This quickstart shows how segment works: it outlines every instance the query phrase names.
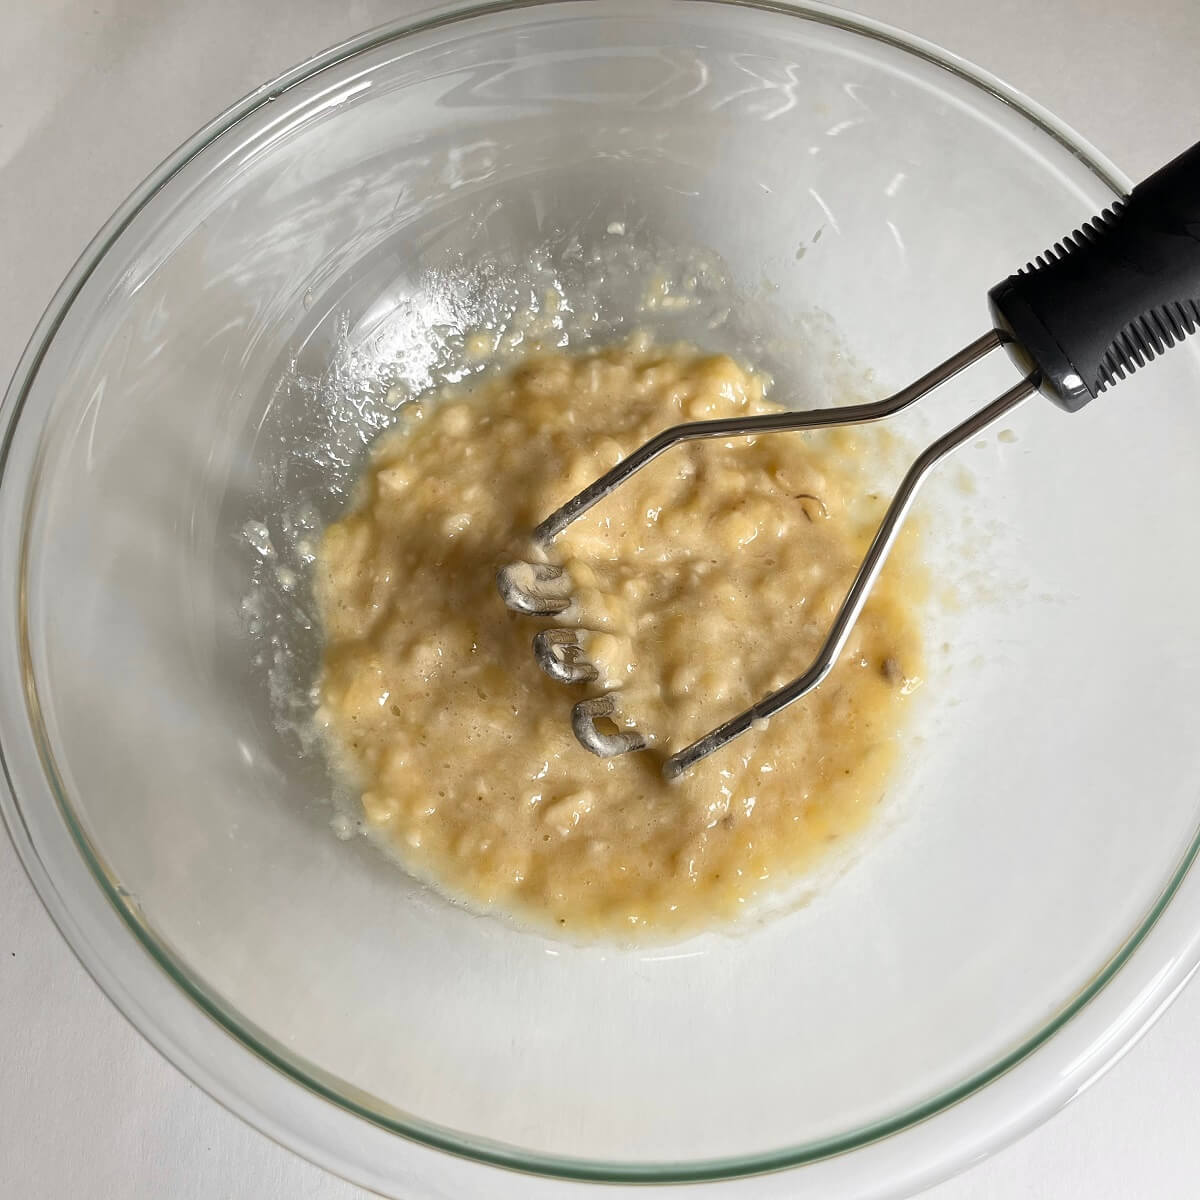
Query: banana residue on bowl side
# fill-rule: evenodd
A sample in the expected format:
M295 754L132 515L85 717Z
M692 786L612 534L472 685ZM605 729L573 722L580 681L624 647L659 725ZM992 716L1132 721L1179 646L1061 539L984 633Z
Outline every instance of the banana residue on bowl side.
M529 645L539 623L507 612L494 589L496 568L529 553L528 534L540 519L656 432L680 421L776 411L764 379L725 357L636 337L617 347L578 355L543 353L472 388L417 403L375 444L353 511L326 530L316 558L316 593L326 640L318 716L335 759L361 793L364 819L410 870L456 898L574 938L673 936L733 921L804 873L834 841L860 827L886 790L922 659L917 612L923 588L911 530L903 536L832 674L819 690L673 784L661 779L661 758L804 670L820 644L878 521L881 499L861 492L862 432L843 430L692 443L671 451L562 533L550 551L571 576L573 604L555 623L575 626L600 678L586 687L567 688L539 671ZM584 752L570 732L570 707L584 695L620 687L622 718L652 736L650 750L603 761Z

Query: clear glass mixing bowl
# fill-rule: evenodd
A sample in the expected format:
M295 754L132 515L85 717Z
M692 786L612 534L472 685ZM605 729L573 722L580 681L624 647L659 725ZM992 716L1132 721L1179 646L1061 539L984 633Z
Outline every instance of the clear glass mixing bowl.
M387 422L395 398L455 369L461 328L537 297L538 282L598 263L593 335L621 332L620 288L638 274L618 247L637 244L707 279L707 341L739 343L770 361L783 394L811 401L838 370L813 312L829 313L854 357L897 386L983 331L988 287L1112 199L1124 182L1076 137L995 81L936 50L830 10L766 4L604 2L445 10L339 47L253 94L197 136L136 192L86 252L37 330L4 403L0 522L0 693L6 822L36 885L73 947L132 1020L190 1075L262 1128L334 1169L392 1195L563 1196L573 1179L706 1181L795 1166L746 1186L754 1196L877 1195L916 1187L1021 1130L1096 1077L1194 969L1200 705L1200 570L1185 548L1200 491L1196 355L1181 349L1073 418L1032 400L1003 434L964 452L972 483L948 471L924 502L936 582L958 594L932 630L930 702L887 816L868 848L801 909L738 936L712 935L656 952L565 946L453 907L406 878L364 840L333 837L327 771L286 727L287 705L315 659L305 620L302 531L338 508L367 431ZM1012 381L1008 364L990 361L932 409L937 420ZM273 587L265 563L297 570L296 591ZM482 1164L509 1165L559 1178L516 1177Z

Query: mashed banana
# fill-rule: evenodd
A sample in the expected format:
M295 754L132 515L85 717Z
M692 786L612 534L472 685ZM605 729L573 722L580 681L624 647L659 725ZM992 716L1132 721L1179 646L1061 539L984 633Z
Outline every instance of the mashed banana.
M409 407L400 425L378 439L354 511L326 531L317 560L317 593L326 639L319 717L337 758L361 792L365 821L393 847L410 870L457 897L578 936L680 933L734 917L802 872L831 841L860 825L885 791L906 706L920 670L911 545L903 538L832 674L818 691L668 785L660 775L661 758L803 671L820 644L879 517L880 499L861 495L859 435L848 430L692 443L671 451L566 530L550 550L572 578L574 605L551 623L575 625L602 678L575 688L551 681L536 667L529 644L541 623L506 611L494 588L498 566L529 555L528 535L540 519L653 434L679 421L777 410L764 396L764 381L729 359L635 340L619 348L580 356L542 354L468 392L449 392ZM586 753L570 733L570 709L575 699L620 687L621 719L652 737L650 750L604 761Z

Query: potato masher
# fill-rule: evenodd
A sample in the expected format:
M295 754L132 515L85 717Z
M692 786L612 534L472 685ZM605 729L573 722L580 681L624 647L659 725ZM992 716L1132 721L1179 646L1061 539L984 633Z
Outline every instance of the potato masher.
M726 744L817 688L836 663L922 482L941 460L1038 392L1071 413L1193 331L1200 322L1200 147L1198 143L988 293L993 328L907 387L883 400L850 406L684 423L659 433L547 517L532 533L533 546L543 550L570 524L643 467L676 444L692 440L795 431L877 421L901 411L994 349L1002 346L1023 375L1019 382L923 449L904 476L816 656L803 673L665 760L663 774L674 779ZM561 567L546 562L518 562L502 567L496 579L502 599L511 610L546 617L562 613L570 606L570 583ZM574 733L585 749L605 758L646 748L648 740L634 728L601 729L596 723L619 714L616 692L579 700L571 714ZM534 637L534 657L550 677L572 685L597 679L597 669L584 658L576 629L548 628Z

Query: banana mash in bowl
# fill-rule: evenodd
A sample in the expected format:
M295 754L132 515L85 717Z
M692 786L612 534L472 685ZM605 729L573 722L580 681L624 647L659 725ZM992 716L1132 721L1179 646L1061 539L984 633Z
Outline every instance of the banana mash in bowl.
M458 899L570 936L671 936L755 912L840 838L859 829L883 797L899 752L909 697L920 681L919 573L909 532L832 675L814 695L672 784L660 775L661 756L798 673L820 646L879 518L882 501L862 495L861 444L877 431L790 433L680 446L622 488L560 538L552 549L571 581L571 605L556 621L579 629L583 656L599 670L590 692L620 691L623 719L652 731L646 751L607 760L590 756L570 733L570 693L537 669L529 648L534 626L503 608L492 584L497 565L521 552L536 521L658 431L680 421L775 411L765 380L725 355L706 355L684 345L656 346L644 335L585 353L540 352L466 390L415 398L374 445L351 512L325 530L314 567L325 645L318 715L334 759L360 791L365 825L406 867Z

